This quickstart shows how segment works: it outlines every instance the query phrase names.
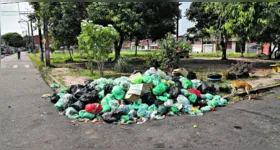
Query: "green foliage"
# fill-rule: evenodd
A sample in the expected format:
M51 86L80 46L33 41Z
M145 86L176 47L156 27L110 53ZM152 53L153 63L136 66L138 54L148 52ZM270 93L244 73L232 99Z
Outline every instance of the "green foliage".
M7 33L1 36L9 46L17 47L21 47L25 46L25 42L22 36L19 34L15 32L10 32L8 33Z
M178 47L179 47L181 52L188 51L186 52L191 52L191 45L182 40L181 39L178 43Z
M123 57L123 56L119 58L116 63L114 68L115 70L115 71L123 73L129 72L129 62L128 64L129 58L127 57Z
M114 40L115 41L119 39L119 35L117 31L110 25L106 27L105 27L101 25L96 25L91 22L93 21L88 21L88 22L84 20L81 24L82 33L80 34L78 39L79 47L82 50L89 55L88 59L91 61L95 60L98 66L100 72L100 76L103 76L103 72L104 62L108 59L108 55L113 47Z

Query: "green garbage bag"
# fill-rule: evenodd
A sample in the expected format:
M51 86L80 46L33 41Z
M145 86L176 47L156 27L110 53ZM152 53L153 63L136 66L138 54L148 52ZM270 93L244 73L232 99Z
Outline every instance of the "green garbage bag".
M57 84L52 84L51 87L56 89L57 88L61 87Z
M147 112L148 111L144 108L139 108L137 111L137 115L138 117L142 117L146 116Z
M128 116L131 118L135 118L137 114L137 111L133 109L129 111Z
M193 103L195 103L197 99L197 98L196 94L191 93L188 97L188 100Z
M109 103L110 108L113 110L118 109L120 104L119 103L117 100L110 100Z
M163 106L165 105L160 105L158 108L158 113L160 113L162 115L166 113L167 113L168 110L167 107Z
M63 98L65 94L63 93L58 93L59 97L62 98Z
M179 112L178 108L176 106L172 106L171 109L171 110L174 114L178 114Z
M202 106L200 110L203 112L209 112L210 111L212 107L210 106L204 106L203 108Z
M221 96L219 95L215 95L213 98L213 100L219 101L221 98Z
M123 99L125 95L125 91L123 90L121 86L114 86L112 90L112 93L115 99L120 100L122 100Z
M154 104L152 104L152 105L148 107L148 111L156 111L157 109L156 105Z
M63 99L59 99L55 105L54 103L54 107L59 111L63 111L64 110L63 105L64 104Z
M156 86L160 84L161 82L161 77L160 76L154 77L156 76L151 76L152 80L153 87L154 86Z
M142 75L143 83L152 83L152 77L150 75L144 74Z
M108 104L106 105L102 105L102 109L101 113L108 112L112 109L111 108Z
M83 118L91 119L91 120L95 118L95 115L91 113L84 111L86 110L81 110L80 112L79 110L79 114L80 118L85 119Z
M192 82L190 80L186 79L181 82L183 87L183 88L187 89L192 87Z
M80 118L80 117L77 111L72 107L68 107L65 111L65 114L68 118L74 120L72 119L76 119Z
M134 103L131 105L131 109L136 110L138 110L140 106L138 103Z
M166 84L162 82L160 83L156 86L156 87L152 89L153 94L158 96L163 94L167 89L168 88Z
M205 93L207 94L201 94L201 98L211 100L213 99L213 95L209 93Z
M101 83L97 85L96 84L95 89L100 92L101 91L103 90L105 85L107 84L105 83Z
M123 113L123 114L127 115L130 111L131 109L131 105L122 105L124 104L120 105L118 109L122 111Z
M184 89L182 89L180 90L183 95L187 97L191 94L188 90Z
M62 93L66 93L67 89L65 88L61 88L59 92Z
M164 102L166 102L168 99L168 97L164 96L156 96L156 98Z
M131 83L134 84L141 84L143 80L141 75L137 76L136 76L131 79Z
M218 105L218 101L214 99L212 100L210 100L207 102L208 106L215 107Z
M229 103L228 102L226 99L222 98L220 98L220 100L218 102L218 106L223 106Z
M196 112L195 112L197 116L203 116L203 112L201 110L197 109L196 108Z
M130 120L130 117L127 115L123 115L122 114L121 119L126 121Z
M103 90L99 92L98 95L100 99L103 99L105 96L104 90Z

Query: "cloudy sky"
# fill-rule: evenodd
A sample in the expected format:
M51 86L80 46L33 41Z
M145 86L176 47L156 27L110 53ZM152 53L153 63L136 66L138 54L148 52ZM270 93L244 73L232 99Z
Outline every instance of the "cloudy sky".
M27 19L26 15L20 15L18 11L22 12L33 11L31 7L28 3L29 2L22 2L22 3L2 4L1 9L2 9L1 22L1 33L2 35L8 32L17 32L22 35L25 35L27 30L27 26L26 23L18 23L19 20L27 20ZM186 29L194 25L193 24L193 23L189 21L184 17L185 15L185 10L190 7L190 2L183 2L183 3L180 7L180 8L182 11L182 18L179 22L179 35L183 35L186 31ZM36 31L34 31L34 35L36 35L39 33Z

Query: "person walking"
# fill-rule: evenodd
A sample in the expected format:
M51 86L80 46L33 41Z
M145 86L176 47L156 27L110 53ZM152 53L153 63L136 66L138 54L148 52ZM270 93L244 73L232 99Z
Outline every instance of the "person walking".
M20 49L17 49L18 56L18 60L20 60L20 57L21 53Z

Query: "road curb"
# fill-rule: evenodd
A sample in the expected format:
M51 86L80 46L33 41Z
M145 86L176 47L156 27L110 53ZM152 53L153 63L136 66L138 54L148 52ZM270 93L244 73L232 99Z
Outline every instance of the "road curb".
M59 87L66 88L64 86L53 77L50 75L48 76L55 82L61 86Z
M269 86L255 89L256 90L253 90L249 93L254 94L265 92L266 92L274 88L280 87L280 84L276 84L276 85ZM245 92L241 92L236 94L238 96L245 96L248 94ZM228 99L233 96L228 95L230 96L225 96L224 98Z

